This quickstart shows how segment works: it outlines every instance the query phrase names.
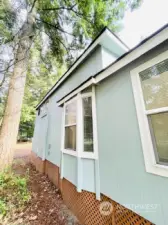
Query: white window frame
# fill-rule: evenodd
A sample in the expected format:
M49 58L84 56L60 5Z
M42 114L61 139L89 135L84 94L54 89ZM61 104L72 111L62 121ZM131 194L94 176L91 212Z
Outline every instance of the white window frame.
M150 115L157 113L164 112L168 112L168 107L162 107L157 109L147 110L146 110L141 84L139 73L150 67L159 63L163 61L168 58L168 51L166 51L151 60L150 60L134 69L130 72L131 74L131 78L134 97L137 115L139 125L141 140L144 157L145 163L146 171L150 173L166 177L168 177L168 166L159 164L156 160L155 151L153 144L149 125L147 116Z
M78 109L78 104L77 97L75 97L73 98L67 102L65 102L64 107L64 111L63 109L64 113L63 111L64 116L64 120L63 124L64 128L63 126L64 134L63 145L63 149L64 153L68 153L72 155L77 156L77 137L78 121L78 117L77 119L78 111L77 113ZM76 125L76 150L70 149L65 149L65 129L67 126L65 123L66 110L66 106L67 106L72 103L75 102L76 100L76 123L74 124L67 125L70 126Z
M98 158L98 154L97 135L97 120L96 113L95 94L95 88L96 87L92 86L92 91L87 93L82 93L80 92L74 97L70 100L64 103L63 108L63 117L62 136L62 153L71 155L76 157L83 158L92 159L96 159ZM77 101L77 112L76 131L76 151L70 149L66 149L64 148L65 136L65 109L67 105L73 102L73 101ZM93 152L84 152L84 125L83 110L82 99L86 97L91 97L92 99L92 110L93 130Z

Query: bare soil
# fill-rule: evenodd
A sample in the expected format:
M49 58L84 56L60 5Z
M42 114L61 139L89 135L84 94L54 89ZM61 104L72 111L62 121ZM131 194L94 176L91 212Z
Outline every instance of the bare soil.
M32 148L32 143L30 142L24 142L20 143L17 143L14 148L15 149L14 154L14 158L20 158L29 156L31 152Z
M71 212L64 204L61 195L59 191L49 180L46 176L41 174L36 171L33 165L29 162L29 158L25 157L24 159L15 159L13 167L13 171L17 174L19 174L24 177L26 173L29 173L29 177L28 188L31 194L31 200L23 211L18 213L13 220L12 224L31 225L80 225L75 216Z

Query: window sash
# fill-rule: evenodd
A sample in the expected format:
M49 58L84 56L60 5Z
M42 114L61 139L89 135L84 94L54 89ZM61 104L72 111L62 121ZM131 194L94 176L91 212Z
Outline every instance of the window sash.
M72 151L76 152L77 148L77 106L78 107L77 103L77 99L75 96L74 98L64 104L64 133L63 137L64 135L63 146L64 146L63 149L68 151ZM66 141L69 141L67 140L66 139L66 128L70 128L71 127L75 127L75 148L66 148ZM74 123L72 123L66 124L66 107L70 105L70 104L74 104L75 102L76 108L76 112L75 110L76 115L75 116L75 120L76 122ZM72 143L71 143L72 145L74 144Z
M65 126L73 124L76 124L77 122L77 100L78 99L74 98L73 99L66 103L65 106L65 116L64 114L65 118L64 121L65 119ZM75 108L75 113L74 111L70 111L68 114L66 111L68 106L72 107L70 106L73 105L74 104L73 108L74 106ZM72 119L70 119L70 121L67 120L69 120L68 116L69 113L69 116L72 116ZM72 123L71 120L73 121Z
M65 133L64 144L64 148L67 150L71 150L76 151L77 141L77 136L76 131L77 133L77 129L76 125L72 126L65 127ZM69 145L71 147L66 147Z
M149 115L148 118L149 127L151 135L152 142L154 150L155 158L156 158L156 162L161 165L168 165L168 157L167 153L166 153L168 149L168 144L167 146L165 140L168 140L166 136L167 136L165 131L165 127L163 127L163 121L160 122L162 123L157 123L157 119L159 118L152 118L153 115L154 117L158 115L159 116L160 114L161 118L159 119L164 120L165 120L164 116L168 116L167 114L168 112L162 112L164 113L153 114ZM159 128L162 128L162 130L165 133L160 136L158 132L161 131L161 129ZM156 127L157 125L157 129L156 131ZM166 120L167 122L167 117ZM165 150L166 147L166 152ZM167 127L168 129L168 126Z

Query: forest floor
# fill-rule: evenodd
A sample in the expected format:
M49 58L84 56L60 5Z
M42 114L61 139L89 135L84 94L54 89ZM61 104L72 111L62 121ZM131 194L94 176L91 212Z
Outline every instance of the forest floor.
M30 162L29 156L27 156L29 150L26 149L25 151L21 149L17 149L15 152L15 159L13 164L12 171L16 176L24 177L28 176L27 181L27 188L30 195L30 200L26 204L22 210L18 209L14 214L2 222L0 222L0 225L80 225L77 219L65 205L63 202L61 195L59 191L49 180L47 176L43 175L36 171L34 166Z

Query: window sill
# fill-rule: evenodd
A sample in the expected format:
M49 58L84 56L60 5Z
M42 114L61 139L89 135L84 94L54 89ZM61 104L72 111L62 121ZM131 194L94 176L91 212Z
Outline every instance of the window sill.
M97 159L98 158L95 153L91 152L82 152L79 156L79 157L89 159Z
M65 154L71 155L74 156L78 157L77 156L77 152L73 150L68 149L70 150L65 149L61 151Z
M164 165L156 164L152 164L154 165L149 165L146 167L146 171L153 174L165 177L168 177L168 166Z
M96 154L92 152L83 152L79 154L75 151L73 150L69 150L65 149L61 151L65 154L66 154L76 157L80 158L91 159L97 159L98 158Z

